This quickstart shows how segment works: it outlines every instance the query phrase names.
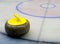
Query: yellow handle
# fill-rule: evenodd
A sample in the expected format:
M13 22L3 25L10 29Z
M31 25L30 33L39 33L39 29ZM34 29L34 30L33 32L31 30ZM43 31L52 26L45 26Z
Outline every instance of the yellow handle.
M15 17L12 18L7 21L9 23L7 24L14 25L21 25L27 22L27 20L26 19L19 16L18 15L16 12L14 15Z
M17 19L17 21L20 21L20 16L16 15L18 14L16 12L14 15Z

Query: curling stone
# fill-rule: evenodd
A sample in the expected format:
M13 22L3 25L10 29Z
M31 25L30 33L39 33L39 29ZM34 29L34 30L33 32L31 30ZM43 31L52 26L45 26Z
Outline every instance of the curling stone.
M15 13L14 15L15 17L8 19L5 24L5 29L8 35L14 37L20 37L24 35L29 32L30 26L30 24L28 20L24 18L19 16Z

